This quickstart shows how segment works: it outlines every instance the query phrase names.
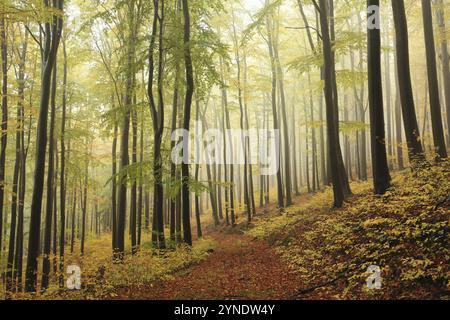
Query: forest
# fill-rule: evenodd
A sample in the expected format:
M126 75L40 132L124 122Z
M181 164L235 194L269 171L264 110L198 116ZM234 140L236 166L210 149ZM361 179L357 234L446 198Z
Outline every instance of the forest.
M449 252L450 152L450 0L0 0L1 95L0 176L0 299L12 300L145 299L149 300L204 299L291 299L448 299L450 287Z

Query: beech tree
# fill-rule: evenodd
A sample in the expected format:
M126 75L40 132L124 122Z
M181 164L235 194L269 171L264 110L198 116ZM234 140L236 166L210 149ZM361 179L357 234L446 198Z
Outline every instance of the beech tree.
M404 125L409 157L411 161L415 159L419 160L423 158L423 148L420 139L420 132L418 127L411 82L411 76L409 60L409 48L408 31L405 11L404 0L392 0L392 5L396 35L397 67L398 85Z
M371 131L372 161L372 168L374 180L374 190L376 194L384 194L390 186L390 177L387 159L384 116L381 71L381 46L380 29L374 28L369 26L368 33L368 84ZM379 12L380 4L378 0L367 0L368 16L378 20L380 19ZM369 8L378 8L371 12Z
M36 144L34 183L31 206L31 213L29 235L25 288L27 292L34 292L36 289L37 271L38 263L37 258L39 254L40 230L42 201L44 180L47 137L47 119L51 86L51 80L59 46L62 31L64 0L58 0L50 4L48 0L44 0L45 9L50 8L57 10L52 14L52 21L45 21L44 26L45 31L42 55L43 67L41 85L41 96L39 112L38 125Z
M186 79L186 89L184 109L184 116L183 129L189 132L190 124L191 108L193 92L194 92L194 83L193 70L190 46L190 33L191 29L190 24L190 15L188 1L186 0L182 0L184 23L184 56ZM190 221L190 202L189 179L190 179L189 172L189 164L183 161L182 166L182 207L183 230L183 240L187 245L192 245L192 241ZM185 145L186 153L189 146L186 140ZM187 140L187 137L183 138Z
M422 0L422 8L424 29L426 54L428 81L431 115L434 145L437 153L439 157L444 158L448 157L447 156L441 112L441 107L439 93L436 59L436 53L434 41L433 23L431 5L431 1Z

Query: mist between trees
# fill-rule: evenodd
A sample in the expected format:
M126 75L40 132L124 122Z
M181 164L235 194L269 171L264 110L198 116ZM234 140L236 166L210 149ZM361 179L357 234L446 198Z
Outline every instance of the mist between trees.
M9 292L34 292L65 283L68 252L84 255L92 240L108 236L111 259L117 264L146 245L159 250L173 250L180 244L190 246L203 235L205 215L213 220L210 224L235 226L237 214L242 213L250 224L258 209L275 201L280 212L291 206L295 196L332 188L334 199L328 206L339 209L352 195L351 182L372 180L375 194L384 194L391 186L391 174L404 170L431 166L446 158L450 136L450 78L448 44L449 1L276 0L252 1L241 0L110 0L41 0L1 0L0 9L1 68L0 231L1 268L3 288ZM184 139L191 134L204 139Z

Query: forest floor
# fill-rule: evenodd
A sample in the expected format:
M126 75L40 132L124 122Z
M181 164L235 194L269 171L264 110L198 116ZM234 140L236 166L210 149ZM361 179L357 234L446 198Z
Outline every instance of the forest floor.
M450 160L414 171L407 170L393 174L392 188L383 196L373 195L371 182L352 182L352 194L341 209L330 209L333 195L330 188L314 193L295 197L293 205L280 212L273 203L259 209L248 225L245 213L238 213L236 227L222 225L214 227L205 213L203 220L204 238L195 240L192 248L184 246L159 252L152 249L149 233L145 233L141 250L135 255L128 254L122 263L112 263L110 249L111 238L107 235L91 239L84 256L80 257L77 243L74 253L66 256L66 263L79 265L82 270L82 290L69 290L53 285L46 292L33 295L22 293L11 295L12 299L224 299L421 299L450 299L450 255L449 251L450 217ZM380 268L381 289L375 290L367 287L368 269L372 265Z
M258 209L257 214L251 223L241 222L234 228L223 226L214 229L210 226L206 227L205 238L214 240L215 246L206 257L175 272L169 276L146 284L122 287L116 291L116 299L349 299L449 299L450 285L449 254L448 237L450 230L449 222L450 190L450 167L448 162L441 165L414 172L407 171L394 175L393 187L385 196L373 196L370 183L352 183L353 194L342 209L330 210L331 190L295 197L293 205L281 213L274 204ZM382 286L378 291L367 287L367 268L372 265L380 266ZM245 214L239 214L240 221L245 221Z
M176 273L169 279L160 280L146 286L123 288L118 293L118 299L252 299L291 299L299 287L300 281L298 276L272 247L266 242L245 234L239 225L233 230L226 228L214 231L208 230L205 236L212 238L217 244L212 253L201 262Z

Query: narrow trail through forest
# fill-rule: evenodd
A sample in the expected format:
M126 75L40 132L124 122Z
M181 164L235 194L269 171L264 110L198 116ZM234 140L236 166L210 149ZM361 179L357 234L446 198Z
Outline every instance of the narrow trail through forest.
M210 299L262 299L292 299L296 297L296 293L302 286L299 276L290 269L286 263L269 243L244 234L239 226L234 229L228 227L220 230L209 230L206 235L216 242L214 250L208 257L199 263L189 267L176 273L169 279L163 279L149 285L134 287L123 288L119 290L117 299L161 299L165 300L176 299L191 299L195 300ZM275 207L271 204L266 215L274 214ZM265 216L256 215L263 220Z
M206 259L199 263L175 274L172 279L159 281L149 286L122 288L117 298L124 299L265 299L288 299L292 297L300 286L298 277L287 266L271 246L263 241L254 239L248 236L236 233L227 234L216 231L209 234L217 243L217 247Z

